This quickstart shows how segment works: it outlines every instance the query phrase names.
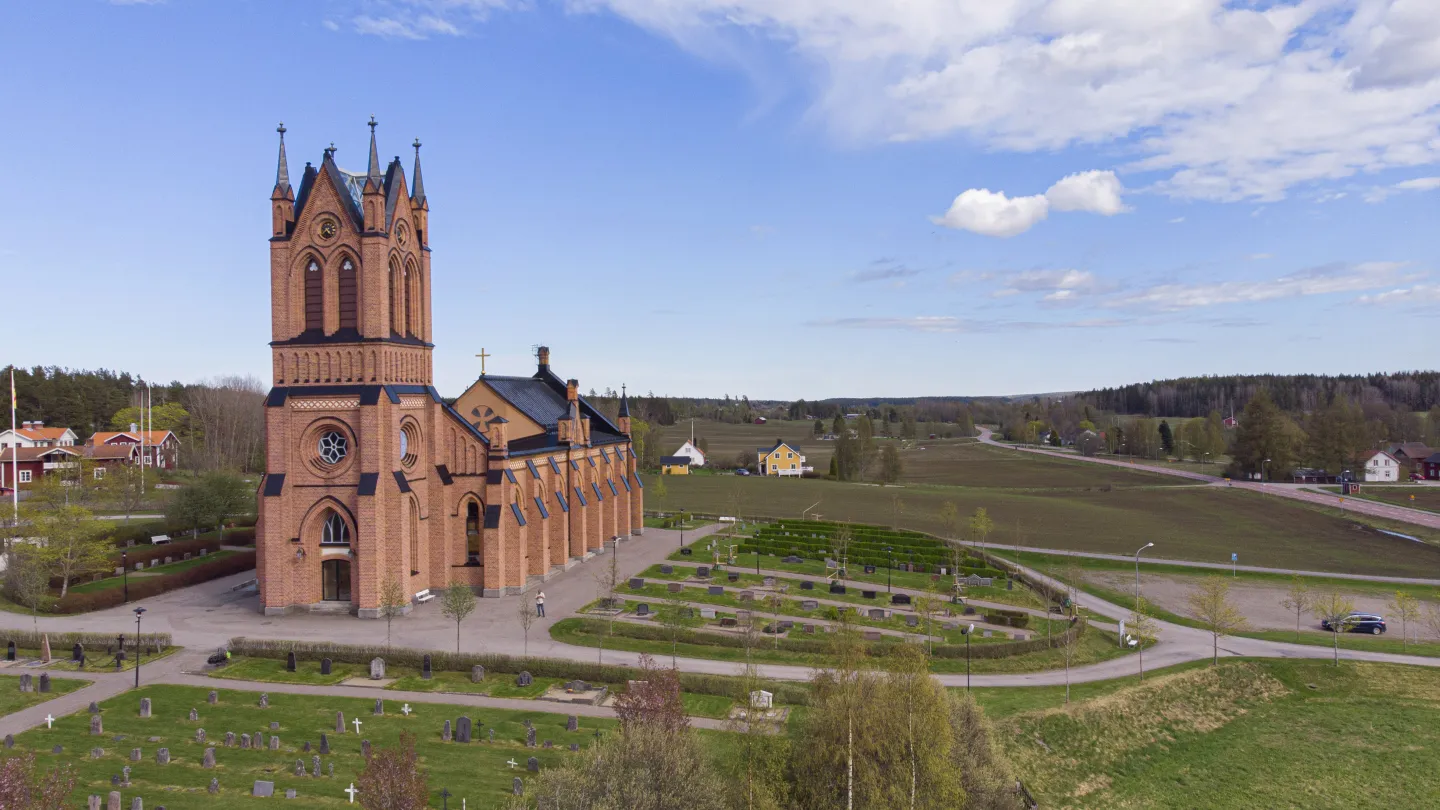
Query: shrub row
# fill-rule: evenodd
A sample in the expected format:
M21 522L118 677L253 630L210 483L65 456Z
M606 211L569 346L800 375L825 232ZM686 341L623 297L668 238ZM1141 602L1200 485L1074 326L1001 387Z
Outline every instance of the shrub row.
M15 630L0 631L0 647L12 640L19 649L36 650L41 649L44 635L49 637L53 658L68 658L73 645L78 642L90 651L117 646L117 636L108 634L83 632L38 633L33 631ZM170 633L144 633L140 636L141 644L148 648L158 647L162 649L172 646L172 638ZM133 636L127 636L127 643L133 643Z
M158 576L136 578L128 584L130 600L143 599L180 588L253 569L256 565L256 553L252 551L204 562L184 570ZM57 613L81 613L124 604L126 590L118 586L104 589L80 593L70 592L54 604L53 611Z
M136 563L148 563L155 559L162 559L167 556L182 560L186 552L197 556L202 549L212 554L219 549L219 542L214 539L203 538L198 540L182 540L160 545L142 545L124 549L127 560L132 566ZM120 565L120 557L117 553L112 559L115 566Z
M533 676L618 684L644 676L638 667L596 664L565 659L521 658L499 654L465 653L397 647L358 645L292 640L249 639L237 636L229 641L229 650L236 655L283 660L293 651L299 660L316 662L327 657L336 662L368 665L374 657L383 659L388 664L420 669L425 655L431 655L432 670L468 672L477 664L483 666L488 674L516 674L525 670ZM691 693L736 697L744 690L745 681L737 677L680 673L681 689ZM794 705L808 704L809 692L803 685L767 680L758 687L773 692L777 701Z
M994 624L1019 628L1029 627L1030 615L1022 611L1018 611L998 609L992 609L985 616L985 621Z
M255 545L256 539L256 530L254 526L250 526L227 530L223 536L223 542L226 545L241 546L251 546Z
M117 548L124 548L128 542L132 541L137 544L148 543L151 537L166 533L165 523L158 521L145 521L147 522L117 523L111 535L112 541Z
M1067 636L1077 636L1084 632L1084 622L1080 621L1073 627L1051 637L1008 642L992 642L971 646L970 657L980 659L1000 659L1061 646ZM682 630L677 637L679 642L713 647L744 648L745 640L742 636ZM671 640L669 628L657 625L645 625L617 622L613 626L613 635L640 640L667 642ZM780 638L777 649L798 653L824 655L831 653L835 647L828 637L817 636L813 638ZM956 659L966 657L966 644L934 644L931 653L935 658ZM607 623L601 620L584 618L576 620L583 633L602 636L607 633ZM895 649L903 642L893 640L867 643L868 653L873 656L885 656ZM776 648L776 639L767 637L758 644L763 647Z

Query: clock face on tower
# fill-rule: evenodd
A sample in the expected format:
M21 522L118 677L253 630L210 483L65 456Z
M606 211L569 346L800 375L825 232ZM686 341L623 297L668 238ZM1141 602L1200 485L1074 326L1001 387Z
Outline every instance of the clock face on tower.
M322 219L319 225L318 230L320 237L327 240L335 237L338 231L338 224L332 219Z

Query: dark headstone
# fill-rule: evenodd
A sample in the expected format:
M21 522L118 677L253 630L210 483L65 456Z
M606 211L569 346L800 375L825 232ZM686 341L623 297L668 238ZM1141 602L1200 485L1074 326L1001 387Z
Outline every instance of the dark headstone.
M670 593L681 593L684 589L684 585L677 582L672 582L667 584L667 591Z
M472 735L472 720L467 716L461 716L457 721L455 728L455 742L460 743L470 743Z
M527 671L523 671L517 676L516 683L517 687L527 687L533 685L533 676Z
M422 679L428 680L432 678L432 660L430 654L425 654L422 659L422 670L421 675Z
M443 724L442 735L442 741L449 742L452 740L452 727L450 719L446 719Z
M897 593L892 595L891 600L892 604L909 605L912 603L912 598L910 594Z
M384 708L383 699L376 698L372 712L373 715L384 715Z
M514 777L512 780L512 795L517 796L523 796L523 780L519 777Z
M669 575L674 573L674 569L673 565L665 564L660 566L660 573L662 574Z
M525 746L533 748L536 744L536 730L532 727L526 729L526 739Z
M269 725L270 730L274 731L280 729L280 723L277 721L271 721Z
M325 733L321 733L318 751L320 755L328 755L331 753L327 735Z
M103 723L101 715L91 715L90 732L93 735L99 735L103 734Z
M723 627L738 627L738 622L734 617L730 617L721 617L720 624Z
M645 578L633 577L629 579L628 584L629 588L634 589L642 589L645 585Z
M77 662L81 661L84 657L83 645L77 642L72 646L72 661Z
M362 756L366 758L370 757L371 753L371 742L367 739L363 739L361 742Z
M156 758L156 763L162 765L169 764L170 760L170 753L168 748L162 748L157 751Z
M12 662L16 660L16 646L14 640L10 641L7 641L6 660Z
M320 665L320 671L321 675L332 675L332 660L328 658L322 658Z
M542 748L549 749L553 748L553 742L549 739L543 740Z
M832 582L829 587L829 592L833 594L838 594L842 595L847 593L847 587L843 584L836 582Z
M210 691L207 697L207 701L210 705L214 705L218 703L218 693L215 691Z
M188 720L193 721L199 721L198 712L196 709L192 708L189 712L188 716Z
M712 572L708 566L698 566L696 570L696 576L699 578L708 578Z
M89 704L88 711L89 714L100 714L100 709L97 702L92 702Z
M312 747L310 741L306 741L303 743L302 750L303 752L308 753L310 752Z
M800 583L800 588L803 590L814 590L814 582L809 580L805 580Z
M538 758L534 757L530 757L527 761L527 771L534 773L538 773L539 769L539 765Z
M578 717L573 715L567 717L566 730L570 732L574 732L578 730Z
M707 588L708 595L715 596L723 596L725 592L725 588L722 586L714 585Z
M575 752L579 750L579 743L572 743L568 746L570 751Z
M483 682L485 675L485 670L483 666L477 664L472 667L471 678L472 683L478 683Z
M877 591L871 590L863 590L861 594L863 598L868 599L873 599L877 598Z
M51 690L51 680L48 673L41 673L39 680L39 686L38 691L41 693L49 693Z
M263 709L269 707L268 693L262 693L259 700L259 707Z
M287 653L286 668L288 672L295 672L297 664L295 652L291 651Z
M25 693L33 692L33 676L29 673L23 673L20 675L18 687L20 692Z
M738 572L727 572L727 580L730 582L738 582L740 575Z
M683 547L680 551L681 554L685 556L689 556L693 553L691 548L687 547Z
M344 719L342 711L336 711L336 734L342 734L346 732Z
M646 616L650 615L650 608L648 604L642 603L637 606L635 613L636 616Z
M212 778L206 791L210 794L217 794L219 790L218 778Z
M4 738L3 744L5 749L14 749L14 738L12 734L6 734Z

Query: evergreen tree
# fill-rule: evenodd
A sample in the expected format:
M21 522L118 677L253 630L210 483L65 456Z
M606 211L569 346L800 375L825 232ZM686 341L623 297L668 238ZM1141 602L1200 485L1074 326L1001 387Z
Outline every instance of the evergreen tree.
M1240 416L1232 459L1232 471L1242 475L1261 473L1272 479L1286 477L1297 464L1297 430L1287 416L1278 408L1268 392L1262 389L1252 398Z
M1168 421L1162 420L1159 425L1158 430L1162 450L1165 454L1170 455L1174 453L1175 445L1174 436L1170 427Z

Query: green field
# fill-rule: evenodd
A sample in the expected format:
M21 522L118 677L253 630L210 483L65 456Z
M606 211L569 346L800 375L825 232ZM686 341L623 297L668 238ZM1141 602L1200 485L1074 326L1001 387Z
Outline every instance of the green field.
M212 561L241 553L229 550L221 550L202 556L193 557L189 560L181 560L148 568L141 572L129 572L128 580L138 582L149 577L179 572ZM78 593L84 593L125 587L126 577L110 576L100 580L72 585L69 590Z
M1238 489L1180 486L1038 491L931 486L888 487L817 480L768 480L730 476L693 476L668 479L670 507L728 514L738 503L740 515L799 518L805 509L826 519L892 525L896 498L900 501L899 525L936 534L946 531L938 514L945 501L954 502L962 516L984 506L996 524L988 542L1000 546L1021 545L1127 554L1147 542L1156 542L1173 559L1222 562L1238 548L1252 565L1375 575L1440 577L1440 546L1390 537L1337 513ZM1430 541L1437 533L1411 526L1395 527Z
M220 704L208 706L204 687L147 686L101 703L105 734L98 737L89 734L89 715L83 712L57 719L53 729L37 728L16 736L16 749L34 751L44 766L61 760L74 765L81 779L67 806L84 806L87 794L108 795L111 775L130 765L133 788L120 788L127 808L133 796L143 797L147 805L182 810L255 807L250 794L254 780L274 781L276 801L282 801L287 787L298 790L297 807L347 807L345 789L363 766L360 737L379 747L393 745L403 730L416 734L421 762L428 772L432 807L441 806L441 788L448 788L457 807L463 798L474 808L498 807L510 792L512 777L528 778L524 764L529 756L537 757L543 770L570 756L569 743L593 744L595 731L614 728L614 720L581 717L579 732L565 731L566 715L535 710L522 712L438 704L419 704L408 718L400 713L399 701L387 701L384 716L372 716L374 696L338 697L271 693L269 709L259 709L257 693L220 690ZM294 776L296 759L302 759L308 771L312 754L301 751L305 740L318 747L320 733L328 733L332 752L321 761L335 764L335 777ZM269 722L279 721L280 751L223 747L224 732L271 734ZM467 745L440 741L442 721L471 716L477 741ZM335 711L343 711L347 722L359 717L363 733L335 734ZM524 744L526 718L537 728L537 744L550 739L555 748L527 748ZM217 767L212 770L200 767L205 745L215 747ZM137 715L140 697L153 699L153 717L142 719ZM156 751L168 746L173 761L167 765L156 764ZM219 780L220 794L211 797L205 790L212 776ZM204 746L194 740L196 729L205 728L209 740ZM191 707L200 711L198 723L185 719ZM132 748L141 748L142 760L129 762ZM88 755L97 746L105 751L97 760ZM64 746L60 756L49 753L54 745ZM493 726L496 743L484 742ZM521 766L512 770L506 763L513 758Z
M997 736L1024 782L1043 807L1110 808L1150 807L1273 808L1427 807L1440 805L1440 775L1433 766L1440 756L1440 669L1350 663L1337 668L1319 661L1228 661L1217 667L1186 667L1115 689L1112 684L1087 686L1073 694L1082 699L1068 706L1018 712L993 690L980 700L995 708Z
M1365 483L1358 495L1343 496L1349 499L1355 498L1440 513L1440 487L1421 485L1404 485L1380 486ZM1316 487L1317 491L1321 491L1339 497L1341 490L1337 487Z
M88 685L91 681L72 679L51 678L51 692L43 694L36 691L19 692L19 674L0 675L0 716L7 715L36 704L45 702ZM31 672L37 690L40 672Z
M901 483L931 484L998 489L1040 490L1045 489L1091 489L1109 487L1146 487L1187 485L1194 483L1182 478L1080 461L1072 461L1030 453L1014 451L970 441L942 441L938 442L918 442L901 452L904 468Z

